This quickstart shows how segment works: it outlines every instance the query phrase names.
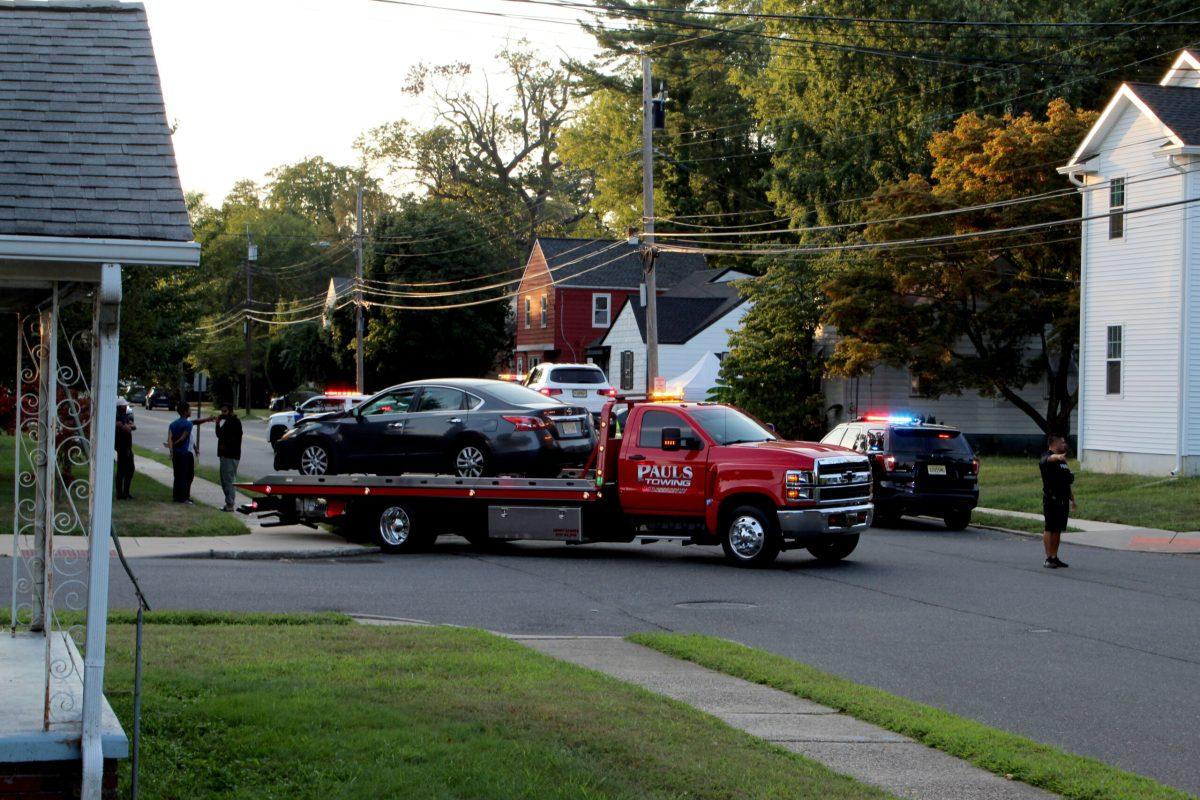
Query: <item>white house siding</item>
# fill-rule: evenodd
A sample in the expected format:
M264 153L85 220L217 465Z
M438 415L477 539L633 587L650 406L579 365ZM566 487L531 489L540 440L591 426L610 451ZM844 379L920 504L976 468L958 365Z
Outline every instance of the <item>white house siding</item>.
M1156 454L1159 460L1173 456L1176 451L1179 353L1179 267L1182 248L1182 206L1126 216L1124 239L1109 240L1107 218L1085 223L1087 259L1083 303L1083 376L1082 401L1085 417L1085 463L1099 469L1147 471L1148 459L1129 458L1128 454ZM1101 143L1099 155L1089 164L1098 174L1089 178L1091 214L1105 213L1109 208L1108 178L1126 178L1126 209L1175 201L1183 197L1183 177L1169 170L1166 157L1154 155L1162 136L1161 126L1132 106L1127 108ZM1107 325L1111 325L1124 325L1122 395L1105 395Z
M1185 454L1193 462L1189 468L1190 472L1200 471L1200 446L1200 256L1200 209L1190 204L1186 207L1190 230L1187 284L1188 297L1186 311L1187 328L1185 350L1183 355L1186 360L1186 384L1187 388L1185 432ZM1200 159L1192 159L1188 167L1188 197L1200 197Z
M659 371L664 378L671 378L686 372L707 352L719 354L729 351L729 332L740 327L742 318L749 309L750 304L743 302L683 344L659 344ZM620 390L621 369L621 353L628 350L634 353L634 388L624 391L634 394L646 393L646 368L645 347L630 304L626 304L602 343L610 347L609 381Z

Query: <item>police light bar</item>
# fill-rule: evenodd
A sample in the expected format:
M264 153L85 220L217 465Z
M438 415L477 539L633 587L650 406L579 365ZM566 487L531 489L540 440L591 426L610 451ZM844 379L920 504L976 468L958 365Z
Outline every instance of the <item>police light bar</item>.
M497 375L497 380L512 382L522 382L525 378L525 374L513 373L502 373Z
M353 396L358 394L357 390L345 389L328 389L323 394L327 396L336 397Z
M884 422L894 424L917 424L921 421L918 417L899 415L875 414L867 414L862 420L869 422Z
M648 395L651 401L684 401L684 389L681 387L674 389L667 389L659 391L653 391Z

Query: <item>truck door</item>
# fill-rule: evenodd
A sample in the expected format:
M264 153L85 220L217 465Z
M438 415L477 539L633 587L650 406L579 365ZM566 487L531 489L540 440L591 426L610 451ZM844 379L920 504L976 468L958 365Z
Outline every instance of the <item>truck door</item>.
M625 433L618 469L621 503L626 512L637 514L680 517L702 517L705 511L706 471L709 445L681 413L673 409L647 408ZM663 435L666 430L673 436L675 428L680 432L678 441Z

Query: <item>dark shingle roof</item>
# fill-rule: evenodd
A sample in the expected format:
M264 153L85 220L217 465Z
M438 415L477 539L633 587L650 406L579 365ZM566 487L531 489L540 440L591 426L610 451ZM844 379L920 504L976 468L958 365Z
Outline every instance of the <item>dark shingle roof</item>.
M636 289L642 281L642 267L639 247L623 242L613 247L613 241L572 238L539 237L538 242L546 259L555 283L561 286L579 286ZM707 267L704 255L685 253L660 253L656 262L656 282L659 289L670 288L692 272Z
M696 286L683 286L657 299L659 343L664 344L681 344L686 342L743 302L734 284L728 282L704 283L704 291L699 291ZM643 341L645 341L645 308L634 301L632 309Z
M1161 122L1181 139L1185 146L1200 144L1200 89L1181 86L1166 86L1144 83L1126 83L1129 87L1150 109Z
M0 179L0 234L191 241L193 237L176 167L145 11L140 3L0 0Z

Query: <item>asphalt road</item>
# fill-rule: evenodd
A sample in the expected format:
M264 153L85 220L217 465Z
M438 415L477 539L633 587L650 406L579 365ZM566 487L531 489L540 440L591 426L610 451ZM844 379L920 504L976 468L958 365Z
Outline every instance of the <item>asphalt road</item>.
M411 618L527 634L622 634L646 630L704 632L774 651L829 671L1150 776L1200 794L1200 558L1073 547L1063 551L1070 570L1043 570L1037 539L975 530L954 534L915 523L903 530L874 531L847 563L821 566L800 551L784 554L775 568L750 572L725 565L718 550L673 544L574 546L520 542L492 552L479 552L450 536L430 554L317 561L137 560L133 563L155 608L330 610ZM131 608L132 594L114 562L113 604ZM0 569L0 586L6 585L8 569Z
M243 420L243 438L242 459L239 465L239 474L248 477L259 477L273 472L273 451L268 441L265 420ZM177 412L160 409L149 410L135 406L134 410L136 430L133 435L135 445L166 454L167 426L178 417ZM200 464L218 467L216 439L212 424L200 425ZM206 403L202 412L206 417L219 412ZM192 420L199 416L193 407Z

